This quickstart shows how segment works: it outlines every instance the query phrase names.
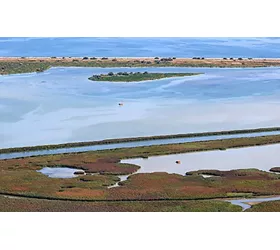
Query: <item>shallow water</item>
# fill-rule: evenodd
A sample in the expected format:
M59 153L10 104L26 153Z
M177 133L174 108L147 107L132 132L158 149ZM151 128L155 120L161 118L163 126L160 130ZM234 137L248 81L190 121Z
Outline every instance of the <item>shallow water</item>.
M280 144L276 144L272 145L260 146L242 148L230 149L220 151L210 151L190 153L167 155L150 157L147 159L139 158L122 160L121 163L126 163L139 165L141 168L136 172L139 173L167 172L171 174L174 173L184 175L187 171L207 170L211 169L218 170L223 170L244 169L255 168L261 170L268 171L273 167L280 166ZM181 164L176 164L177 159L181 161Z
M36 171L41 173L45 175L46 175L51 178L73 178L78 176L74 174L77 171L84 171L81 169L77 169L65 167L45 167L40 170Z
M121 148L137 147L157 145L172 144L179 143L192 142L214 140L227 139L234 138L253 137L273 135L279 135L280 131L272 131L270 132L263 132L243 134L222 135L204 136L197 137L175 138L171 139L151 140L141 141L135 142L115 143L109 144L88 146L67 148L44 150L27 151L23 152L7 153L0 154L0 159L10 159L14 158L34 156L55 154L72 153L92 151L101 150Z
M127 178L131 175L121 175L117 177L121 178L120 179L120 181L119 181L114 184L110 186L108 186L109 190L111 188L115 188L120 186L119 183L123 181L127 180Z
M276 197L259 198L242 199L234 200L226 200L229 202L234 205L236 205L241 206L243 211L244 211L252 207L249 203L258 203L272 201L276 201L280 200L280 197L278 196Z
M17 75L0 76L0 148L62 143L69 142L99 140L110 138L130 137L197 132L227 130L261 127L280 126L280 117L276 114L280 113L280 68L236 69L202 68L112 68L53 68L42 73L21 74ZM104 73L111 71L116 72L123 71L176 72L205 72L204 75L166 79L134 83L123 83L93 82L86 79L93 74ZM124 106L119 107L118 102L123 102Z

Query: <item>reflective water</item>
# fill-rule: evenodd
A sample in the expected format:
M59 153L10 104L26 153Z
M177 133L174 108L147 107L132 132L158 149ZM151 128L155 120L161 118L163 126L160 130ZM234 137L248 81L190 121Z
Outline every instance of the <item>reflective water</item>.
M139 165L141 167L136 173L147 173L160 172L175 173L183 175L188 171L207 170L211 169L220 170L244 169L255 168L261 170L268 171L273 167L280 166L280 144L275 144L273 145L260 146L252 147L231 149L219 151L210 151L190 153L167 155L150 157L147 159L139 158L122 160L121 163L126 163ZM175 164L178 159L181 163L179 164Z
M0 148L62 143L69 142L99 140L110 138L130 137L197 132L227 130L260 127L280 126L280 117L276 114L280 113L280 68L237 69L201 68L133 68L124 69L116 68L54 68L44 72L18 75L0 76ZM178 72L205 72L205 75L132 83L93 82L86 79L93 74L105 73L110 71L117 72L121 71ZM123 102L125 106L119 106L118 102Z
M45 167L40 170L36 171L41 173L45 175L46 175L51 178L69 178L78 177L74 173L78 171L83 171L82 169L78 169L63 167Z
M248 203L258 203L272 201L279 201L280 199L280 197L278 196L276 197L259 198L242 199L234 200L226 200L229 202L234 205L236 205L241 206L243 211L244 211L252 207L253 206Z
M119 183L123 181L127 180L127 178L131 175L121 175L117 177L121 178L120 179L120 181L119 181L114 184L110 186L108 186L109 190L111 188L119 187L120 186Z

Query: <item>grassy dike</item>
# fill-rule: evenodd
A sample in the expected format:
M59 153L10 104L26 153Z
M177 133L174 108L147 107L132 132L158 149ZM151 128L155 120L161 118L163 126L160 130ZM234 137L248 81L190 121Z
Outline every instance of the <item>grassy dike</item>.
M0 149L0 154L9 153L29 151L46 150L66 148L79 147L99 145L114 144L130 142L146 141L155 140L173 139L180 138L184 138L201 137L206 136L227 135L256 133L263 132L267 132L280 131L280 127L272 127L268 128L264 128L248 129L237 130L219 131L213 132L191 133L182 134L166 135L155 136L139 137L128 138L110 139L95 141L82 142L66 143L61 144L43 145L26 147L22 147L8 148Z

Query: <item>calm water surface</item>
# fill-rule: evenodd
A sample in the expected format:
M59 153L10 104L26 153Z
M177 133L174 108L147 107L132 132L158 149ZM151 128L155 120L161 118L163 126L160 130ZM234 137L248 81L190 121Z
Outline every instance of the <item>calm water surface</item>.
M269 171L273 167L280 166L280 144L275 144L273 145L269 145L252 147L231 149L219 151L210 151L190 153L167 155L150 157L147 159L139 158L122 160L121 162L139 165L141 168L136 172L139 173L167 172L171 174L174 173L184 175L187 171L208 170L212 169L224 171L236 169L247 169L254 168L265 171ZM181 164L176 164L177 159L181 161Z
M79 68L53 68L42 73L35 73L4 76L0 76L0 148L62 143L69 142L99 140L112 138L146 136L196 132L213 131L276 126L280 126L280 68L236 69L201 68ZM176 72L204 72L205 74L197 76L172 78L152 81L125 83L93 82L86 79L93 74L106 73L110 71L117 72L121 71ZM118 102L123 102L125 106L119 106Z
M41 168L43 169L36 171L41 173L45 175L46 175L51 178L73 178L78 176L74 174L74 173L78 171L84 171L81 169L77 169L65 167L43 167L45 168Z

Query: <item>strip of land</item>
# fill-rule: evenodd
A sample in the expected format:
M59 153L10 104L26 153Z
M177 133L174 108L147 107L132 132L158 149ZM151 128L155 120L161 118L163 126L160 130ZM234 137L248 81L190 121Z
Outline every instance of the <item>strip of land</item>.
M58 144L44 145L25 147L6 148L0 149L0 154L9 153L30 151L47 150L65 148L79 147L99 145L114 144L130 142L135 142L155 140L173 139L180 138L202 137L207 136L227 135L242 134L249 134L254 133L267 132L280 131L280 127L270 127L268 128L245 129L237 130L217 131L211 132L191 133L181 134L165 135L155 136L137 137L127 138L109 139L97 141L79 142L68 143Z
M249 67L263 67L280 66L280 59L266 58L259 59L251 58L196 58L157 58L159 57L151 58L112 58L102 57L104 58L88 57L53 57L49 58L43 57L4 57L0 58L0 75L35 72L41 72L53 67L230 67L234 68Z
M0 212L203 212L207 211L212 212L234 212L241 211L240 207L231 204L227 202L213 200L205 201L155 201L145 202L141 201L129 202L89 202L69 201L49 200L29 198L20 198L8 196L0 196Z
M178 77L191 76L198 75L201 73L154 73L142 72L144 73L138 72L121 72L117 73L109 72L108 74L92 75L94 76L87 78L90 80L95 81L99 81L120 82L137 82L141 81L154 80L166 78Z

